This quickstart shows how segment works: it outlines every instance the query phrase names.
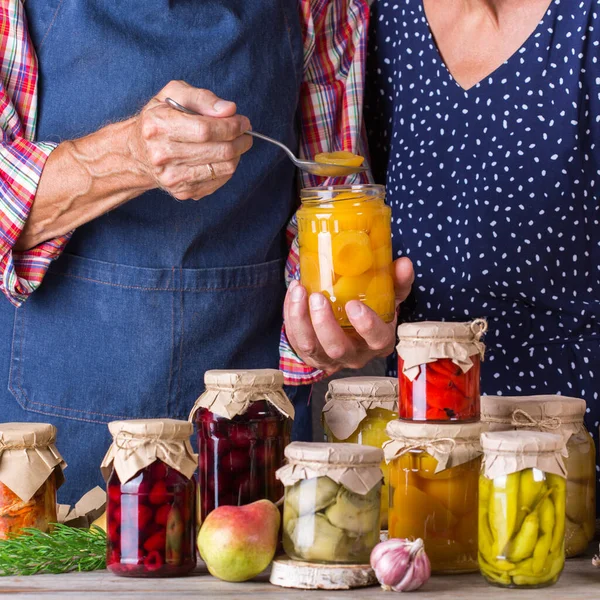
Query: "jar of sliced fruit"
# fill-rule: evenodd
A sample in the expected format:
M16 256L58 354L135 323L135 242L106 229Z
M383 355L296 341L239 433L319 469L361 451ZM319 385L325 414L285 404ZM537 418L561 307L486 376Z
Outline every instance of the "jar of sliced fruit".
M384 454L380 448L342 443L338 444L295 442L286 447L285 455L289 462L276 473L285 486L283 525L283 546L286 553L291 559L320 563L341 563L368 564L371 551L380 539L380 516L382 472L380 466Z
M478 421L480 414L480 362L484 357L485 346L481 340L487 328L485 319L477 319L471 322L418 322L401 324L398 328L399 415L401 419L416 421Z
M301 283L309 293L322 292L330 301L336 318L342 327L352 327L345 311L345 304L351 300L360 300L370 307L387 323L395 318L395 304L394 283L392 278L391 209L384 204L385 189L378 185L356 185L307 188L301 191L302 205L297 214L298 226Z
M380 377L350 377L333 380L329 383L325 406L322 413L325 431L328 441L338 443L342 442L353 443L381 448L389 438L386 432L387 423L398 418L398 382L396 378ZM381 528L387 530L389 497L388 486L388 466L383 460L381 466L384 476L384 481L381 494Z
M434 573L460 573L477 571L477 526L478 484L481 460L480 436L485 426L480 423L460 423L445 424L405 422L397 420L388 423L387 432L391 440L384 445L385 458L389 465L390 505L389 512L389 536L396 538L422 538Z
M271 369L254 370L212 370L205 373L205 391L197 400L189 417L196 422L199 456L199 486L200 512L202 521L214 508L223 505L244 505L263 498L276 502L283 496L283 487L275 476L276 471L284 463L284 448L290 441L292 421L295 409L283 390L283 375L280 371Z
M584 416L586 412L586 402L582 399L557 395L511 397L503 396L483 396L481 403L481 419L489 424L489 431L516 430L549 432L563 436L569 456L565 460L567 472L567 491L565 545L566 557L573 557L585 552L595 533L596 497L596 450L595 445L584 424Z
M180 576L189 573L196 566L195 535L196 512L195 507L196 487L193 475L197 465L197 458L188 440L194 429L189 422L169 419L150 419L112 422L108 425L114 440L102 464L102 470L107 482L107 568L116 575L136 577L159 577Z
M532 588L552 585L559 579L565 560L565 547L566 471L563 459L566 454L565 442L561 436L549 433L529 431L484 432L481 437L484 457L479 485L479 563L481 572L489 583L503 587Z
M21 533L24 528L34 528L46 532L52 523L57 523L56 489L64 482L63 469L66 465L56 447L56 429L53 425L40 423L2 423L0 427L0 539L6 539L13 535Z

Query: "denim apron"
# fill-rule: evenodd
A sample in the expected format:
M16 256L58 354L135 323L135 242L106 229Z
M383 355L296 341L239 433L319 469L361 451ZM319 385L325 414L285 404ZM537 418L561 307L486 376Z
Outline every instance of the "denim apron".
M39 290L19 310L0 302L0 398L4 406L2 421L50 421L58 427L58 445L69 465L61 500L71 502L100 481L99 464L109 442L106 423L115 419L171 417L184 419L202 389L204 371L213 368L276 368L284 291L285 225L295 207L296 195L293 165L274 146L256 141L229 184L200 202L178 202L161 191L151 191L77 229L65 252L52 266ZM25 7L40 67L38 140L58 141L79 137L134 114L170 80L181 79L237 103L239 112L249 117L254 128L293 147L297 145L295 123L302 69L302 41L296 0L26 0Z

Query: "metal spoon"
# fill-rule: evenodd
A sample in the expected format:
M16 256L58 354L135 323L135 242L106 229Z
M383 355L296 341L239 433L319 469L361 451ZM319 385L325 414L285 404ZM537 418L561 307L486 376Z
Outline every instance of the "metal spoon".
M298 159L288 147L278 141L263 134L250 130L244 133L276 145L282 149L293 163L300 169L312 174L324 177L343 177L368 170L366 166L355 167L325 164L312 161ZM181 112L192 115L199 115L201 114L183 106L169 97L164 100L169 106Z

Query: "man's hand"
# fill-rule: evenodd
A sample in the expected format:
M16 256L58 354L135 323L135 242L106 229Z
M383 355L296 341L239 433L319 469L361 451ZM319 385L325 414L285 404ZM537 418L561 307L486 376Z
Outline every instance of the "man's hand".
M394 349L396 334L396 319L391 323L385 323L368 307L358 300L346 303L346 312L355 331L345 332L336 320L329 302L323 294L311 294L309 299L305 288L294 280L289 286L284 305L284 316L287 336L290 343L301 359L307 364L331 374L343 368L359 369L376 357L389 355ZM400 258L394 262L394 274L396 298L396 307L409 295L414 279L414 273L411 261L407 258Z
M243 134L251 128L249 119L236 113L235 103L220 99L210 91L193 87L183 81L172 81L163 88L142 110L136 119L129 145L133 157L158 186L180 200L194 199L198 200L212 193L224 185L234 174L242 154L252 147L252 137ZM203 116L188 115L169 107L164 101L169 96L182 105L201 114Z

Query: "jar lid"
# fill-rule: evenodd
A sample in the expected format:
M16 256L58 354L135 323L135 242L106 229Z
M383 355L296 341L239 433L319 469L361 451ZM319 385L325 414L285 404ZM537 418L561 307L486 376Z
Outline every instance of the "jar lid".
M332 380L329 384L326 396L326 403L323 409L323 418L327 426L336 438L340 440L345 440L353 434L367 415L367 410L379 408L394 412L398 412L398 382L397 378L381 377L349 377Z
M438 461L435 473L470 461L481 455L480 435L486 430L486 424L481 422L467 423L428 423L394 420L387 424L386 433L391 439L383 445L386 462L389 462L411 451L424 451Z
M519 428L528 428L539 429L543 431L551 431L560 429L563 424L570 423L576 423L582 421L586 411L586 403L583 399L558 395L538 395L534 396L518 396L514 397L502 396L481 396L481 418L487 422L504 424Z
M28 502L56 469L56 482L57 488L65 481L62 471L67 465L55 446L57 429L52 425L43 423L11 423L0 423L0 481L22 500Z
M109 430L113 436L113 441L101 464L101 470L105 479L108 480L113 467L122 483L128 481L141 470L158 460L162 461L188 478L191 478L197 467L197 456L193 451L189 439L193 431L193 425L186 421L170 419L146 419L142 420L116 421L109 423Z
M207 370L204 377L205 391L196 401L190 413L189 420L192 421L196 412L200 408L204 408L224 418L231 419L240 414L244 414L252 402L262 401L266 400L285 416L289 418L294 418L294 408L291 402L283 390L284 379L283 374L280 370L270 369L256 369L252 370Z
M403 360L402 374L412 381L419 375L421 365L434 362L441 359L449 359L465 373L474 365L471 357L478 356L483 361L485 350L485 345L481 340L487 329L487 321L483 319L476 319L469 322L437 322L431 321L404 323L399 326L397 331L399 340L396 348L399 356Z
M563 459L567 454L565 442L562 436L550 433L535 431L512 430L510 431L486 432L481 435L481 441L484 452L484 474L489 478L494 478L502 475L506 475L529 468L536 468L544 472L566 477L566 471Z
M381 469L381 463L383 459L383 452L379 448L357 444L339 443L334 444L306 442L294 442L286 446L284 453L289 462L279 469L276 474L278 479L286 486L293 485L299 481L318 477L326 476L355 493L365 495L383 479L383 473Z

